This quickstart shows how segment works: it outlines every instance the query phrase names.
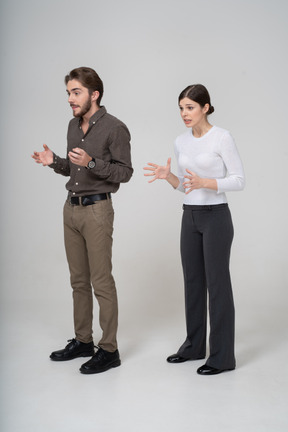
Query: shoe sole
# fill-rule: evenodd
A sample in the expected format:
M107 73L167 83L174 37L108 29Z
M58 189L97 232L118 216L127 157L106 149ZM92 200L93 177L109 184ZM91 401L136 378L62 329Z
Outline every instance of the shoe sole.
M66 358L62 358L52 357L50 355L50 359L54 361L67 361L72 360L76 358L83 357L91 357L95 354L94 350L92 353L92 351L90 352L82 353L78 353L78 354L73 356L73 357Z
M122 361L118 360L106 367L98 370L87 370L83 368L83 369L81 368L79 369L82 374L95 374L104 372L112 368L115 368L120 366Z

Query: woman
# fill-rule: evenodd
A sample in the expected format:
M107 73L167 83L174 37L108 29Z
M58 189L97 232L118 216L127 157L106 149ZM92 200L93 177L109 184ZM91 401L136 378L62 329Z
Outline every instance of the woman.
M177 352L166 359L170 363L178 363L205 358L206 352L207 304L207 290L209 295L209 315L210 321L209 356L205 364L196 371L202 375L213 375L235 369L234 342L234 306L229 267L230 252L233 236L233 226L225 192L243 190L245 181L242 164L233 139L228 131L210 124L207 117L214 112L207 89L201 84L189 86L182 91L178 99L181 117L189 130L176 138L175 151L178 163L178 177L170 171L171 158L168 159L166 167L151 163L143 169L151 171L144 176L153 176L149 183L159 179L164 179L176 189L185 192L181 233L181 255L184 277L187 338Z

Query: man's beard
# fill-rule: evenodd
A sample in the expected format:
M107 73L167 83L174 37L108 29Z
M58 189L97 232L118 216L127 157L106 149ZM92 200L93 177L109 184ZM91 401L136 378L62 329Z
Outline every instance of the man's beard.
M90 110L92 103L91 105L91 101L89 97L87 100L87 101L79 112L79 113L76 114L75 112L74 117L82 117Z

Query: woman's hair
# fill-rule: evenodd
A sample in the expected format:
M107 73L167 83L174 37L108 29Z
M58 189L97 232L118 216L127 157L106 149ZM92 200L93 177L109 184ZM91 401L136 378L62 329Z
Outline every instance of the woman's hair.
M93 69L86 67L80 67L72 70L69 74L65 76L65 84L67 85L68 81L75 79L79 81L82 85L88 89L90 95L95 91L99 91L99 98L97 99L97 103L99 106L104 92L103 82L98 75Z
M185 88L180 94L178 99L178 103L180 103L180 101L186 97L198 103L202 108L206 105L204 104L209 104L209 109L207 113L207 115L211 114L214 112L214 108L211 104L210 97L209 93L205 86L200 84L194 84L196 85L191 85Z

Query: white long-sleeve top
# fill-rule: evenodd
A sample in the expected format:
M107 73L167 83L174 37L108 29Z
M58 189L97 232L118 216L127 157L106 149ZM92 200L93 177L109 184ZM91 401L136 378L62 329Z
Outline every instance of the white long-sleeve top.
M244 172L241 160L233 138L227 130L214 126L204 135L198 139L194 137L191 129L176 138L175 145L175 152L178 163L178 176L180 183L177 189L182 192L186 192L182 184L185 180L184 176L187 175L186 168L196 173L199 177L212 179L216 179L218 191L207 189L197 189L184 196L183 204L194 205L211 205L227 203L226 192L231 191L238 191L243 189L245 185L245 179Z

